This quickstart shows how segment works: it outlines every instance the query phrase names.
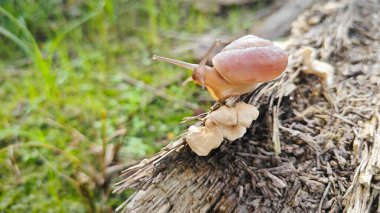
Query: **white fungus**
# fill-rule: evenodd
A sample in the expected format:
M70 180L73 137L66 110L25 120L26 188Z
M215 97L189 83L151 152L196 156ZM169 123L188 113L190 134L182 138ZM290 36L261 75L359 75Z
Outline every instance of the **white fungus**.
M187 133L186 140L190 147L194 152L200 156L204 156L208 155L211 150L216 148L220 146L223 140L223 137L231 141L236 140L240 138L246 133L246 129L251 125L252 121L257 119L259 112L256 107L249 104L243 102L239 102L233 106L222 106L216 110L210 113L205 119L205 126L198 127L196 126L190 126Z

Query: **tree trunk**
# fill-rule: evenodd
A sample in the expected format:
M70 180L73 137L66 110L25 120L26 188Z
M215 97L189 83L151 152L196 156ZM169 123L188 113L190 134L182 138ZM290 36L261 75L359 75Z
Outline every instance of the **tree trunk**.
M254 121L243 138L232 142L224 141L223 145L206 157L199 157L190 150L183 139L171 143L155 156L127 169L123 174L125 179L118 184L117 192L131 187L136 192L119 208L126 212L343 212L379 212L380 168L380 42L380 2L376 0L342 0L340 1L320 1L293 23L292 32L287 47L289 58L289 65L286 73L279 80L261 85L253 93L242 96L238 99L257 106L260 112L258 120ZM325 81L316 75L305 73L302 55L300 49L306 46L314 48L318 54L314 60L326 62L335 67L334 84L327 86Z

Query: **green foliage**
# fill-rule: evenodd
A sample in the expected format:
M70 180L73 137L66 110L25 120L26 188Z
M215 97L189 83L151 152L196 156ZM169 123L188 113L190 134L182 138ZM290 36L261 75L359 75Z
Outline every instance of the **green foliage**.
M110 194L121 168L111 171L119 165L127 165L135 160L154 154L175 135L179 135L186 126L178 124L181 118L192 115L192 111L180 103L157 97L142 86L127 84L123 78L127 75L163 90L170 96L197 103L195 92L200 90L193 86L181 87L181 81L186 79L186 74L178 80L179 72L177 68L161 63L151 63L152 52L174 57L171 49L181 45L181 39L174 39L168 35L190 36L195 33L204 33L217 27L238 32L237 23L242 23L241 8L233 8L226 17L199 12L190 2L146 0L135 1L125 0L87 1L32 0L24 1L2 0L0 4L0 101L0 212L82 212L109 211L126 199L129 193L118 195ZM174 56L179 59L189 55ZM209 107L198 105L202 109Z

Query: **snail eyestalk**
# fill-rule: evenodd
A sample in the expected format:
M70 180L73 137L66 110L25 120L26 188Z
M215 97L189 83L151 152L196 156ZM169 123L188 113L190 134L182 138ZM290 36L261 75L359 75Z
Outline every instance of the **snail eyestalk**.
M192 70L192 80L196 83L201 85L203 89L204 87L205 89L205 79L204 72L211 68L205 65L203 65L193 64L177 60L160 56L154 55L153 56L153 60L158 60L162 61L175 65L179 66L186 69ZM186 80L189 81L191 80Z
M177 60L160 56L156 55L153 55L153 60L158 60L162 61L175 65L179 66L186 69L192 70L192 71L198 67L198 65L197 64L193 64Z

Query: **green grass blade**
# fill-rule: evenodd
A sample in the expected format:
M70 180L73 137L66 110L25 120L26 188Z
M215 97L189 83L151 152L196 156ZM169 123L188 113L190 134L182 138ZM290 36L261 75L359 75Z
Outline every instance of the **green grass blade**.
M66 35L76 28L80 26L84 23L91 19L102 12L104 6L104 2L103 1L95 11L89 13L78 20L76 21L72 24L55 38L49 51L49 55L48 59L49 65L50 67L53 57L54 53L61 40L63 40Z
M20 39L15 35L6 29L0 26L0 34L1 34L12 41L24 51L29 57L33 57L32 51L30 49L26 44L25 42Z
M31 33L24 24L23 24L15 17L10 13L0 6L0 14L2 14L4 15L19 28L26 38L27 39L31 42L32 42L33 46L38 46L32 34Z
M37 43L37 42L32 34L25 25L20 22L17 18L0 6L0 14L2 14L6 16L11 22L19 28L24 35L26 40L31 43L32 47L29 52L29 56L31 56L35 64L39 69L44 77L45 81L45 82L48 86L50 81L51 83L51 76L50 76L48 64L45 63L40 49ZM19 42L20 39L16 40L15 40L15 36L11 37L13 42ZM10 32L7 30L3 28L3 33L7 31L8 31L8 37ZM49 86L53 88L48 88L45 90L49 91L55 87ZM26 46L23 41L24 45L21 46ZM18 44L19 46L19 43L15 43ZM21 47L24 48L26 47Z

